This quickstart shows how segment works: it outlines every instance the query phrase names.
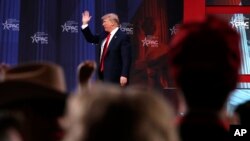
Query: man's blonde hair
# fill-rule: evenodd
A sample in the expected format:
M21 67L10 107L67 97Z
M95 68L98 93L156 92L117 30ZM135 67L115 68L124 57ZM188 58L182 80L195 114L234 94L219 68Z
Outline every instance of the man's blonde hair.
M116 23L118 27L119 23L119 19L117 14L113 13L107 13L109 14L105 14L104 17L103 15L101 19L104 20L105 19L109 19L111 21Z

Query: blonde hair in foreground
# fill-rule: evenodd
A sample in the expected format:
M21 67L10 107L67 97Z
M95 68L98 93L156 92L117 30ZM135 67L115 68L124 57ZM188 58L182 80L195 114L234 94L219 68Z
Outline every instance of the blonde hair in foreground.
M65 117L65 124L63 124L66 133L64 141L99 141L103 140L116 141L120 140L139 141L179 141L175 124L173 110L160 94L156 92L129 87L125 89L111 85L103 84L97 84L92 87L91 90L87 89L77 94L71 96L68 102L68 108Z

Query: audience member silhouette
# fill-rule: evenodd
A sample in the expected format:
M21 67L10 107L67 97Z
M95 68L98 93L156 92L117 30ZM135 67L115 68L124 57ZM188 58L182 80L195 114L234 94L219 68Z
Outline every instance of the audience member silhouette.
M17 114L23 117L23 121L25 125L26 134L25 141L59 141L62 133L58 124L58 120L63 114L67 96L66 93L66 88L65 84L63 71L61 67L55 64L49 63L25 63L10 68L6 71L4 75L4 80L0 84L0 111L6 111Z
M87 60L88 61L85 61L78 65L77 73L78 77L77 75L78 79L78 90L84 89L86 88L90 88L91 82L90 83L91 78L94 73L94 72L96 69L96 65L95 61L91 61Z
M122 89L122 88L115 86L98 84L93 85L91 90L87 90L79 94L73 95L70 98L68 102L68 106L63 126L66 133L63 141L128 141L152 141L156 140L169 141L178 141L178 137L174 121L175 119L172 109L160 95L155 92L142 90L131 88Z
M229 125L225 119L224 112L224 106L231 91L235 89L237 83L239 70L241 62L241 58L239 44L240 39L238 33L226 22L214 16L208 16L202 21L187 23L181 26L178 33L173 38L170 44L170 49L168 53L171 72L179 89L184 96L189 110L180 122L180 133L182 141L207 140L228 140L228 129Z

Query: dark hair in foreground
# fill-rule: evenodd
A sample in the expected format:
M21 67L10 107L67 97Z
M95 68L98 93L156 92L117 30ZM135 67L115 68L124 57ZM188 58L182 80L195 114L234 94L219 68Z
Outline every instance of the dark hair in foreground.
M175 78L177 85L182 91L189 107L192 108L197 107L202 109L207 108L216 110L220 110L223 106L230 92L235 89L238 79L238 73L241 63L239 43L240 38L237 32L226 22L216 17L209 16L203 21L187 23L181 26L178 32L171 42L170 49L168 54L171 71Z

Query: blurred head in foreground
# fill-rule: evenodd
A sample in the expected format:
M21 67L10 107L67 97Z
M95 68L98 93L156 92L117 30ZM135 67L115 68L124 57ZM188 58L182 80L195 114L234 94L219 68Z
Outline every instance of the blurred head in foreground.
M168 53L171 72L175 79L177 85L184 95L189 109L203 110L206 109L217 111L221 110L231 91L235 89L238 79L238 72L240 67L241 61L240 49L239 44L240 38L237 32L226 22L216 17L209 16L203 21L187 23L181 26L177 34L172 40L170 44L170 49Z
M68 102L68 107L63 126L66 132L64 139L64 141L101 141L105 140L114 141L151 141L155 140L170 141L178 141L178 138L174 121L173 109L167 104L163 97L154 91L149 91L130 88L123 89L115 86L104 84L97 84L93 86L91 90L82 91L80 94L76 94L71 97Z

